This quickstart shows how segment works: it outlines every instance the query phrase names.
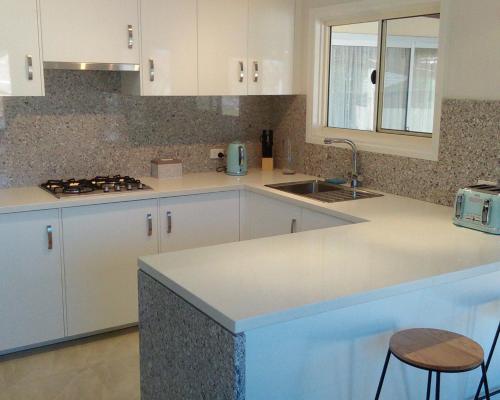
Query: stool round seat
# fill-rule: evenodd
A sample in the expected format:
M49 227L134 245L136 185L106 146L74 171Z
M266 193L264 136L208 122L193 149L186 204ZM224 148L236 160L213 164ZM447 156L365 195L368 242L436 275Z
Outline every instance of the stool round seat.
M482 347L474 341L462 335L447 331L435 329L409 329L397 333L393 335L390 341L389 348L393 355L403 362L412 366L430 371L449 373L470 371L477 368L483 363L484 357L484 353Z

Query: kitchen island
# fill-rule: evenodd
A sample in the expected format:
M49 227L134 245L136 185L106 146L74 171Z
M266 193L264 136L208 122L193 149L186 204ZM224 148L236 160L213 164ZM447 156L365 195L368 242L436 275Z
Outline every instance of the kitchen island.
M160 399L370 399L374 395L390 335L397 330L419 326L454 330L472 337L488 347L500 316L500 237L452 226L452 209L414 200L388 195L378 198L330 204L324 204L253 184L245 189L313 209L321 208L354 223L336 227L144 257L139 260L139 294L141 349L141 383L143 400ZM424 397L427 374L391 363L382 397L415 399ZM475 391L480 377L475 371L463 376L447 376L443 378L443 399L465 398ZM500 361L492 363L491 387L500 387Z

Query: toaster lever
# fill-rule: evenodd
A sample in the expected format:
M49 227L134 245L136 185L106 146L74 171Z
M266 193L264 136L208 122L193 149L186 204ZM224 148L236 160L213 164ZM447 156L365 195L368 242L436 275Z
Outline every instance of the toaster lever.
M455 207L455 215L456 219L460 219L462 216L463 203L464 199L464 195L462 194L457 196Z
M490 200L485 200L483 204L482 217L482 224L484 225L488 225L489 221L490 211Z

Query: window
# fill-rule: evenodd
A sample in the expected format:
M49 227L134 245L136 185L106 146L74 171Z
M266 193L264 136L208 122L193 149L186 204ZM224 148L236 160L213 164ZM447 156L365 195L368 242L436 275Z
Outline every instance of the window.
M330 45L327 120L327 127L357 130L416 135L431 137L433 132L438 54L439 14L429 15L337 26L330 26Z

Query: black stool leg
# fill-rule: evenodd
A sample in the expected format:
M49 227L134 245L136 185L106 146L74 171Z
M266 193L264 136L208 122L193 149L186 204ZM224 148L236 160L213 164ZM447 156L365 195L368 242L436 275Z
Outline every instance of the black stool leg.
M387 370L388 365L390 360L391 355L391 351L389 350L386 357L382 373L379 383L378 388L376 394L375 400L378 400L380 396L381 391L385 377Z
M490 395L488 383L487 378L487 370L485 365L484 362L481 365L482 372L484 385L485 389L485 398L486 400L490 400Z
M432 371L429 371L428 376L427 391L426 400L430 400L431 391L432 379Z
M440 398L440 372L436 372L437 377L436 378L436 400L439 400Z
M486 372L487 372L492 359L493 354L495 350L499 338L500 332L500 323L499 323L495 337L490 351L487 359L486 368ZM475 400L478 400L481 392L484 381L484 377L485 375L483 374L478 388L476 393Z

